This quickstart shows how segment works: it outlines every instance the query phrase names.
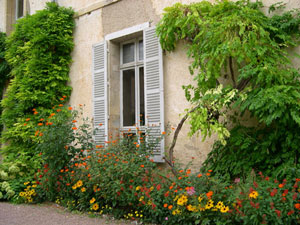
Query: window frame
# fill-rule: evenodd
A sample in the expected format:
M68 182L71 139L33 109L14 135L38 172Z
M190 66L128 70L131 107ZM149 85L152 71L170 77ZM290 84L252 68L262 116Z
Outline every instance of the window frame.
M120 132L125 133L134 133L138 136L138 131L146 132L146 125L145 123L142 127L140 124L140 68L144 68L144 54L142 58L142 60L139 60L140 55L139 54L139 43L142 39L143 41L143 36L126 41L120 43ZM123 92L124 88L123 83L123 73L125 70L129 70L134 68L135 74L135 124L132 126L124 126L123 115L124 117L123 108ZM132 62L127 63L123 63L123 46L130 43L134 43L134 61ZM145 89L144 91L144 103L145 101Z

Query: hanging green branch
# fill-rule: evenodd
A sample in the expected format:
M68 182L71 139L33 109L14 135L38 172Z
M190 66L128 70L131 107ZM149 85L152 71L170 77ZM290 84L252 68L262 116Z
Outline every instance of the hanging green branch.
M200 132L204 139L213 133L217 134L221 142L224 146L231 137L227 126L228 122L238 121L241 115L246 111L256 118L261 127L286 128L288 132L300 132L300 90L299 73L292 65L285 47L293 47L298 45L300 36L299 28L300 22L300 10L294 10L280 14L276 14L276 10L281 4L272 5L271 10L275 15L268 17L260 10L264 6L260 0L254 3L246 0L241 0L236 2L226 1L219 1L214 4L207 1L185 5L179 3L165 9L165 13L157 28L162 48L167 51L174 50L178 41L184 41L188 44L187 56L193 60L188 69L194 77L195 82L184 87L186 98L196 110L189 114L189 121L191 125L190 136ZM227 116L234 110L240 112L232 119L233 115ZM278 152L282 147L277 147Z

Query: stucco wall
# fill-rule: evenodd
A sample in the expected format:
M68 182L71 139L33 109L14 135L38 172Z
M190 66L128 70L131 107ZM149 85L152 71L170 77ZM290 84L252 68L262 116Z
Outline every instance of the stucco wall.
M6 16L5 18L6 10L6 0L0 0L0 32L5 32L6 30Z
M46 4L46 2L51 2L51 0L37 0L39 1L33 0L27 0L28 2L27 1L27 6L29 7L28 11L30 14L34 14L37 10L41 10L45 8Z
M75 48L73 54L73 62L70 75L73 89L70 104L74 106L78 106L78 104L85 104L85 115L92 116L92 76L91 67L92 59L91 52L93 44L97 43L103 39L105 35L139 24L150 21L155 25L162 16L164 7L170 6L177 2L186 3L197 2L197 0L182 0L178 1L170 0L122 0L118 2L107 6L103 8L80 17L76 20L75 39ZM177 126L185 109L190 107L184 96L184 92L180 86L193 82L193 77L189 75L188 67L189 61L186 56L186 51L184 43L180 43L174 52L170 53L164 53L164 95L165 125L170 124L172 128ZM189 125L185 124L179 136L175 150L175 157L180 160L183 164L187 164L194 156L194 168L199 168L209 152L216 136L209 138L204 142L201 142L201 137L195 136L191 138L188 137ZM113 128L117 128L119 123L119 106L120 102L118 97L119 93L115 89L119 84L119 78L118 65L112 65L110 62L110 100L109 104L110 116L109 124L111 128L110 133L116 133ZM59 4L67 7L72 6L76 11L98 1L76 1L58 0ZM118 43L112 43L109 61L116 61L118 57ZM285 0L288 9L295 8L300 8L300 1ZM173 133L166 137L166 151L171 143ZM264 0L263 2L268 6L279 1L273 0ZM299 48L290 50L300 53ZM295 60L295 65L300 66L299 61Z

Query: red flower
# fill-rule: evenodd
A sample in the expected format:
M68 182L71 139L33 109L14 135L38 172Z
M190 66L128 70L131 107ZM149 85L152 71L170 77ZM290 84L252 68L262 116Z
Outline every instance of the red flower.
M293 195L293 199L294 201L297 197L297 193L294 193Z
M289 216L293 214L294 212L294 210L292 210L288 212L287 215Z
M156 188L158 192L161 188L161 184L158 184L156 187Z
M294 207L299 210L300 210L300 203L296 203L295 205L294 203Z
M254 181L253 180L253 184L255 187L256 189L258 186L258 184Z
M281 211L280 210L276 210L275 208L275 211L278 217L280 218L281 214Z
M277 192L277 189L274 188L270 194L271 197L275 196Z
M283 188L284 187L284 183L278 185L279 188Z

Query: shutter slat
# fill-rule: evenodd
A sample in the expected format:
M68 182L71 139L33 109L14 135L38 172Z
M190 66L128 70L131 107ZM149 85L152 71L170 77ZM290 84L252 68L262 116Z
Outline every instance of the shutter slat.
M108 127L108 122L107 99L107 67L106 63L107 58L106 41L100 43L93 46L93 105L94 123L95 133L94 137L96 144L103 144L107 141Z
M149 135L147 138L150 143L154 142L160 138L161 134L164 130L164 123L163 82L162 54L162 50L161 50L158 37L156 36L155 27L152 27L144 30L144 56L145 78L145 104L146 122ZM162 138L153 149L153 157L154 161L159 162L164 162L164 141Z

